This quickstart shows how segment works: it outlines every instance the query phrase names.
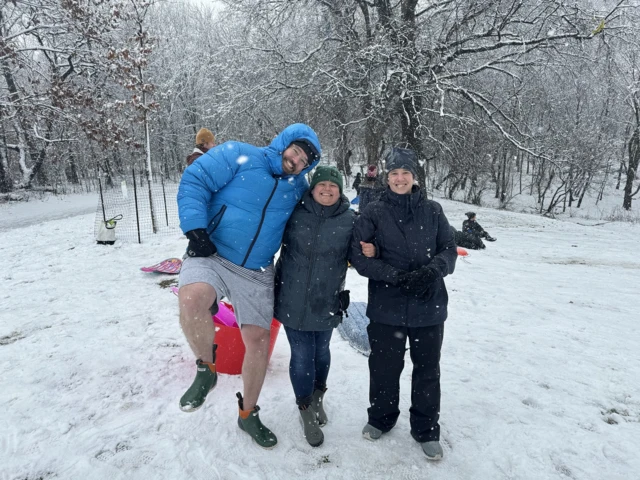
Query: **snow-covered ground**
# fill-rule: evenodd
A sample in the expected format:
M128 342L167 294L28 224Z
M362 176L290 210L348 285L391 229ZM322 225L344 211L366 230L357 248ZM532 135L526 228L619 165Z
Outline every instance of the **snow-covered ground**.
M75 194L54 196L49 194L42 199L35 199L25 202L5 203L0 205L0 231L7 230L11 228L20 227L41 223L56 219L66 218L70 216L85 213L95 212L98 206L98 193L92 193L90 194ZM87 225L88 231L92 231L93 226Z
M272 451L261 450L236 426L237 406L234 393L241 390L241 377L223 375L202 409L189 415L178 410L178 399L193 379L194 360L178 325L176 297L158 283L172 277L141 273L139 267L183 253L186 241L179 236L164 236L143 244L95 245L92 229L96 202L94 197L72 209L35 210L28 216L17 211L25 206L0 206L0 247L3 263L0 297L0 479L332 479L632 479L640 476L640 341L638 303L640 225L614 223L592 226L476 207L479 221L498 241L458 262L455 274L447 279L450 301L442 358L442 435L446 457L441 463L430 464L409 434L410 358L402 378L401 417L395 429L376 443L366 442L359 433L366 420L368 385L367 361L335 333L332 341L333 363L325 405L331 421L324 429L326 443L314 450L303 438L287 370L289 347L281 330L261 398L261 418L279 437L279 445ZM350 269L347 283L354 301L366 301L366 281ZM452 224L459 227L469 206L458 202L441 201Z

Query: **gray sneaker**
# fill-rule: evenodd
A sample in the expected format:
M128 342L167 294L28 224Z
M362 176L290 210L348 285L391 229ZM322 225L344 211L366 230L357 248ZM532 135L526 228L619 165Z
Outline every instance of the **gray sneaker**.
M303 425L304 435L308 443L313 447L318 447L324 442L324 436L319 424L317 414L315 410L311 406L307 406L304 410L300 409L299 411L302 425Z
M443 457L443 450L438 440L434 441L430 441L422 443L421 444L422 449L426 456L428 460L435 461L440 461Z
M362 434L364 438L370 441L374 441L379 439L382 435L384 433L380 430L367 423L363 429Z

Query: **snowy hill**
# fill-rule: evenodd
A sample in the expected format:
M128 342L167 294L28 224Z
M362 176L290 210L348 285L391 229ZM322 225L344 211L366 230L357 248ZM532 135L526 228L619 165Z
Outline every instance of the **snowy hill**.
M222 376L202 409L189 415L178 410L178 399L193 379L194 361L178 324L176 297L158 283L173 277L141 273L139 267L184 253L185 237L165 236L144 244L95 245L92 213L30 225L26 219L0 230L3 264L0 308L0 478L5 479L337 479L637 479L640 471L640 330L638 326L639 224L614 223L592 226L503 211L475 208L480 222L498 241L458 263L455 274L446 279L451 301L442 356L442 433L446 459L438 464L428 464L418 444L409 436L410 359L402 376L401 417L395 429L376 443L366 442L359 433L366 420L368 373L366 357L355 352L337 333L332 340L332 365L325 405L331 422L324 428L325 443L315 450L304 442L288 374L289 346L281 329L260 401L262 419L279 437L279 445L269 452L259 448L236 426L237 406L234 393L243 387L240 376ZM450 222L459 229L469 205L441 200ZM347 281L354 301L366 301L366 281L350 269ZM4 223L11 209L5 205L0 211Z

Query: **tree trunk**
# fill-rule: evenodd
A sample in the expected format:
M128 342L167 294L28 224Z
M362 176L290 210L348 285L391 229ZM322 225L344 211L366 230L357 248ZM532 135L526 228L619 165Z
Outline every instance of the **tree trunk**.
M35 161L33 165L30 169L30 173L27 181L25 185L26 188L31 188L33 181L37 175L42 174L40 178L42 184L44 185L47 181L46 176L42 170L43 165L46 158L47 144L45 141L38 153ZM46 123L46 131L45 138L51 138L53 130L53 122L51 118L47 118Z
M6 154L6 148L2 148L0 151L0 193L7 193L11 191L12 184L9 177L8 164Z
M640 128L636 128L629 142L628 151L629 158L626 175L626 181L624 191L623 208L626 210L631 210L633 196L638 192L633 192L633 185L640 160Z
M68 171L66 174L68 180L73 184L79 184L80 182L79 175L77 167L77 162L74 154L69 155L69 162Z

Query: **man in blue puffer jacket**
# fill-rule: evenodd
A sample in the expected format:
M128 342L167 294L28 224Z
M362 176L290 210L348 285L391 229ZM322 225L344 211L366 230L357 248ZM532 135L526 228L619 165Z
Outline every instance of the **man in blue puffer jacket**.
M180 324L196 357L197 372L194 382L180 400L180 409L190 412L198 409L204 402L208 393L216 384L214 330L210 310L220 298L227 297L233 304L246 350L242 372L244 387L244 397L239 393L239 427L246 432L263 448L272 448L277 442L275 435L260 422L257 403L266 372L273 305L274 256L280 246L285 226L296 205L309 186L303 174L311 170L320 160L321 149L317 134L305 124L293 124L281 132L268 147L261 148L238 142L227 142L215 147L197 159L183 174L177 196L181 228L189 240L186 258L182 265L179 282Z

